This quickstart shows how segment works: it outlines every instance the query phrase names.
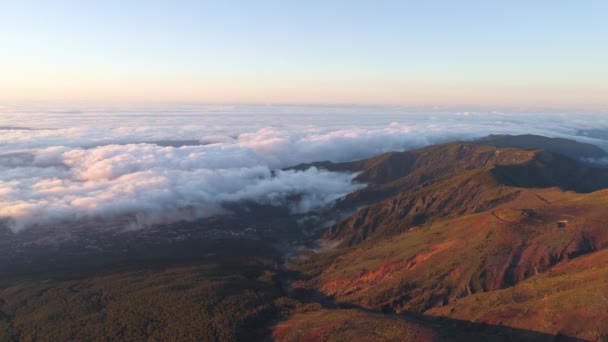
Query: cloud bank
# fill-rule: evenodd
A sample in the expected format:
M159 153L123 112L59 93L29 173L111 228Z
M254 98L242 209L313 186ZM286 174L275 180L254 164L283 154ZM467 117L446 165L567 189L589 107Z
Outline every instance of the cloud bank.
M0 142L0 216L14 231L55 222L88 218L108 218L132 214L144 223L177 221L186 218L200 218L226 213L223 204L249 201L276 206L289 204L293 213L306 213L323 207L361 186L351 183L354 175L329 172L313 168L303 171L281 171L281 169L301 163L326 160L337 162L364 158L390 151L410 149L451 140L476 138L495 133L523 134L528 133L571 138L604 146L608 145L601 132L608 131L608 121L597 115L533 114L454 112L403 112L399 110L375 109L294 108L224 108L171 108L157 111L145 108L62 110L56 108L14 109L3 107L2 112ZM297 115L306 112L317 113L306 116ZM299 199L295 202L286 200L295 197Z

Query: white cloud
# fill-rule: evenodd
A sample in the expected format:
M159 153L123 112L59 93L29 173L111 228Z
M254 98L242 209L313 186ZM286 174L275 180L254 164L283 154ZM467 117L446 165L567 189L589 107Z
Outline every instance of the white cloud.
M608 122L602 116L526 115L466 112L430 112L429 116L411 112L403 114L401 110L374 108L336 110L329 107L236 107L184 108L156 110L136 109L100 109L66 110L1 108L0 123L2 127L27 127L36 129L5 129L0 133L0 218L9 219L14 230L57 221L136 214L143 223L209 216L224 212L221 203L247 201L276 205L285 204L286 199L300 194L298 203L291 203L293 212L304 213L326 205L357 188L351 182L353 175L334 173L312 169L304 171L279 171L273 176L272 171L304 162L328 160L337 162L363 158L394 150L403 150L455 139L469 139L495 133L529 133L573 138L606 146L606 141L596 137L579 134L581 130L608 129ZM200 140L201 145L174 147L144 142ZM296 114L314 112L307 117ZM321 115L325 110L332 115Z
M89 149L58 147L51 147L33 152L33 158L21 158L20 162L4 163L0 169L2 173L0 184L0 217L10 219L12 230L18 230L34 225L63 220L76 220L91 217L106 217L137 213L147 214L146 219L156 216L171 221L186 218L206 217L223 212L221 205L226 202L253 201L265 204L280 205L285 203L286 198L297 194L301 195L299 202L293 205L292 211L299 213L317 209L354 190L357 186L351 183L353 175L321 171L314 168L304 171L276 171L273 176L269 164L278 163L278 159L264 148L257 150L252 147L236 146L190 146L178 148L164 147L148 144L132 144L128 145L110 145Z

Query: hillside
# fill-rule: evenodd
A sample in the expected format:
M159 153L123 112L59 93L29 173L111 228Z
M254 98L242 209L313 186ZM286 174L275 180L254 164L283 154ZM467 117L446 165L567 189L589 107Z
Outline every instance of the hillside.
M335 209L350 210L384 200L401 192L416 190L470 170L503 166L511 166L497 169L499 180L509 185L528 187L541 186L557 186L586 193L608 187L608 171L583 163L580 159L590 159L607 157L608 153L596 146L562 138L550 138L534 135L511 136L507 135L491 135L472 142L456 142L430 146L422 149L400 152L391 152L367 159L343 163L321 162L297 165L293 169L306 169L312 166L338 172L358 172L355 182L366 183L366 187L350 194L338 202ZM514 165L522 169L517 179L509 178ZM536 179L526 181L528 174Z
M608 316L606 312L608 285L608 249L603 249L597 252L560 264L546 273L520 283L515 286L495 291L476 294L456 301L446 306L427 310L429 315L453 318L462 320L504 325L524 329L542 330L569 335L577 335L588 340L603 340L607 339Z
M373 204L366 206L347 219L338 223L325 232L324 238L332 240L338 240L344 245L352 245L377 236L381 238L439 218L452 217L484 211L511 200L524 188L538 188L554 187L586 193L608 187L608 170L590 167L564 156L540 150L527 151L509 148L504 149L467 143L451 143L405 152L385 155L361 163L369 166L356 179L360 181L368 180L368 186L349 195L337 204L337 208L356 208L364 203ZM401 165L405 159L412 163L406 168Z
M596 322L608 319L602 308L607 304L608 278L602 276L604 267L603 257L608 246L608 229L605 218L605 209L608 204L608 191L580 194L550 187L546 189L523 190L512 200L487 211L438 221L383 239L369 240L352 247L341 248L327 253L312 256L310 261L292 266L305 276L294 283L295 287L314 288L340 305L354 305L378 311L403 313L416 312L476 321L479 317L492 324L520 322L511 326L531 329L553 334L561 333L586 337L608 334L607 325L601 326ZM546 296L542 293L554 287L581 294L579 298L597 304L596 309L588 308L597 317L588 325L584 316L566 315L556 323L547 308L539 315L534 311L521 309L509 311L513 298L495 291L516 291L524 286L528 300L552 299L550 303L537 301L538 306L549 305L554 308L581 310L580 303L571 296ZM561 329L559 324L569 318L571 329ZM538 326L524 324L528 319L543 321ZM586 277L594 281L587 283L580 277ZM597 275L590 270L597 267ZM524 284L538 284L531 288ZM563 277L550 276L559 274Z
M340 307L351 306L408 317L413 313L446 321L478 322L488 326L497 326L588 340L607 338L608 316L603 309L608 303L608 279L604 275L606 251L608 247L608 223L605 212L608 201L606 170L593 168L561 155L541 150L498 149L494 147L464 143L452 143L404 153L415 162L399 177L389 161L395 158L392 154L359 175L393 175L370 179L370 186L359 191L359 196L370 190L389 189L397 194L358 210L355 214L327 230L323 239L340 245L336 250L309 256L309 260L289 266L301 276L291 284L296 288L318 291L325 299ZM437 334L445 329L440 322ZM500 327L495 329L498 334L504 334ZM486 328L476 327L477 334ZM385 170L373 173L369 170Z

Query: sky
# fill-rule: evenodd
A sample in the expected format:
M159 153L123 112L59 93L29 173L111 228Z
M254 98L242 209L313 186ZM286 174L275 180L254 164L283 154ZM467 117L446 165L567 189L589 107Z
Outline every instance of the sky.
M608 1L432 1L287 1L154 1L116 0L98 1L21 0L0 2L0 103L48 101L258 103L337 104L374 104L408 106L450 106L574 108L608 112Z

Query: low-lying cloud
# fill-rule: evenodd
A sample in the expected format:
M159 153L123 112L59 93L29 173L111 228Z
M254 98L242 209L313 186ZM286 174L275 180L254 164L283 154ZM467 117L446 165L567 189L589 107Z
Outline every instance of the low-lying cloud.
M100 113L96 111L62 111L10 112L5 108L0 126L15 128L0 133L0 216L14 231L49 223L90 218L106 218L134 214L143 224L205 217L226 213L224 204L245 201L277 206L288 205L292 213L306 213L323 207L362 186L351 182L355 175L330 172L313 168L302 171L284 171L280 170L300 163L327 160L338 162L359 159L390 151L414 148L456 139L471 139L494 133L524 134L529 133L571 138L607 146L601 135L577 134L593 128L594 132L608 128L608 123L597 116L537 115L517 115L494 113L433 112L429 115L393 111L383 114L367 115L357 112L302 117L281 115L275 107L269 114L258 113L263 109L256 108L227 113L228 109L221 107L222 113L189 111L177 115L171 111L136 114L119 110Z

